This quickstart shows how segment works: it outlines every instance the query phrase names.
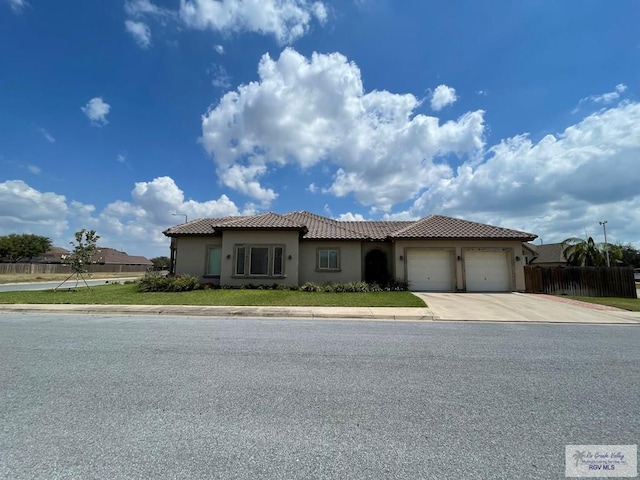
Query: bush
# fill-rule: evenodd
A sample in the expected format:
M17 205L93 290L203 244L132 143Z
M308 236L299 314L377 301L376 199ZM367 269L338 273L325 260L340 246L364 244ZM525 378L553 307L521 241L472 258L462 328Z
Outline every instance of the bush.
M311 292L340 293L346 292L351 293L383 292L384 291L404 291L408 290L408 284L404 282L389 281L383 285L376 284L378 283L369 284L363 281L356 281L358 282L334 283L327 282L321 285L313 282L307 282L299 289L304 291Z
M137 290L140 292L178 292L195 290L199 288L199 284L197 279L190 275L166 276L160 275L156 273L150 273L141 278L138 283Z

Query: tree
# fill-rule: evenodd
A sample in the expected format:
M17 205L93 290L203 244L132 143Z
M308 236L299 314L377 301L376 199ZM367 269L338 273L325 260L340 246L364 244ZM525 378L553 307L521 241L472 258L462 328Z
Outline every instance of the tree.
M0 258L6 259L10 262L16 263L23 259L29 259L43 254L51 248L52 242L50 238L31 234L13 234L0 237Z
M72 253L62 258L71 266L73 273L78 274L86 273L88 265L96 262L95 256L99 253L97 246L97 242L100 236L96 234L95 230L89 230L83 229L75 233L75 242L69 242L73 249Z
M164 270L168 269L170 265L170 261L169 257L164 256L160 256L158 257L152 258L149 260L153 263L154 269L155 270Z
M597 267L607 266L607 251L611 262L622 257L622 252L616 245L596 243L591 236L586 239L576 237L571 237L562 242L563 253L569 265L576 266L599 266Z
M615 244L616 248L620 249L621 253L621 260L626 266L630 266L635 268L640 267L640 250L636 248L631 244Z

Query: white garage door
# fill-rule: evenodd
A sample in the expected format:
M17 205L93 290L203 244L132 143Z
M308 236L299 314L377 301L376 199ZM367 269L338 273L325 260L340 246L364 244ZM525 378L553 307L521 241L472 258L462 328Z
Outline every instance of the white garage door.
M464 259L466 291L471 292L506 292L511 290L511 287L508 251L493 251L471 250L464 253Z
M446 250L428 249L412 249L407 251L407 277L410 290L417 291L451 291L454 289L453 280L453 268L452 261L453 257L450 251Z

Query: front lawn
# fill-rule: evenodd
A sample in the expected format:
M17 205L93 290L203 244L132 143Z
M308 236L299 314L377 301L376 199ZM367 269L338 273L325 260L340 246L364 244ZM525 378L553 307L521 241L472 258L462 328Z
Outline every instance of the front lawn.
M640 299L636 299L615 297L596 297L574 296L564 296L561 298L568 298L585 302L609 306L632 311L640 311Z
M185 292L166 292L143 293L137 291L135 282L127 284L112 284L86 288L80 288L76 291L66 289L41 291L0 292L0 304L110 304L133 305L201 305L224 306L327 306L350 307L425 307L425 303L419 298L409 292L341 293L332 293L283 290L254 290L244 289L200 290Z

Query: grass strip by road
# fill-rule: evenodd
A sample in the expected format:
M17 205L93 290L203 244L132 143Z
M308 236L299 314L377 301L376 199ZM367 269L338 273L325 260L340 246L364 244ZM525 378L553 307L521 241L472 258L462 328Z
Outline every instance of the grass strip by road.
M259 290L237 289L201 290L186 292L166 292L142 293L137 291L135 283L103 285L89 288L83 287L76 290L60 289L56 292L52 290L34 291L0 292L0 304L109 304L132 305L201 305L224 306L325 306L348 307L425 307L425 303L419 298L408 292L342 293L333 293L280 290Z
M595 304L604 305L618 308L631 311L640 311L640 299L636 299L615 297L597 297L575 296L562 296L562 298L567 298Z
M69 273L57 274L30 274L0 274L0 284L19 283L44 282L62 281L68 278L70 274ZM139 278L144 275L144 272L99 272L101 273L86 274L85 277L88 280L102 279L119 278L127 278L131 277L132 279Z

